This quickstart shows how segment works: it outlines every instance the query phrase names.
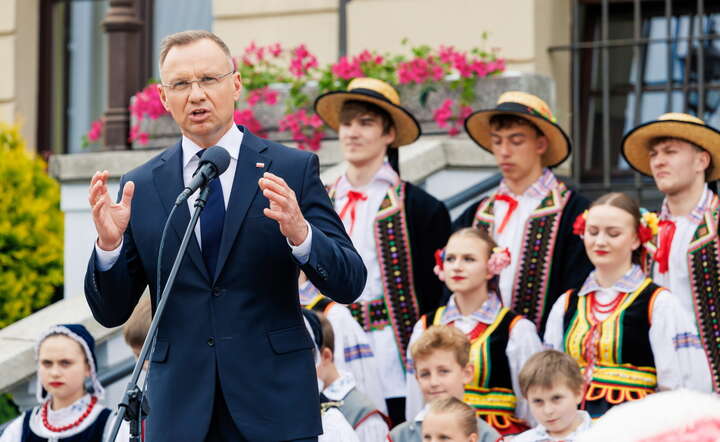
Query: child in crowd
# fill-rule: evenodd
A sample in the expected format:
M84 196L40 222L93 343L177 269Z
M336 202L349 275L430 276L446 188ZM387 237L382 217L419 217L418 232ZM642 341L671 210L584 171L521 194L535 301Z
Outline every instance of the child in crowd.
M104 395L104 390L97 377L97 364L94 339L83 325L78 324L54 325L40 335L36 345L36 356L38 365L36 397L40 405L24 413L10 424L0 438L1 442L19 442L45 440L58 441L66 440L99 441L108 437L114 419L111 410L97 403ZM122 424L116 441L126 441L129 437L126 424Z
M410 350L415 369L415 375L425 401L429 404L433 400L440 399L453 398L463 401L465 393L465 385L471 381L473 376L473 366L469 363L470 341L458 328L442 325L431 327L412 343ZM423 422L429 410L429 405L425 405L423 409L413 417L392 430L390 436L391 442L412 442L421 440L424 426ZM478 417L475 417L476 423L474 431L476 435L475 441L488 442L496 441L500 434Z
M579 216L575 226L576 233L582 236L587 255L595 267L582 286L567 292L560 297L551 310L545 335L546 346L569 353L583 369L585 388L582 407L594 418L601 416L611 407L623 402L640 399L660 389L674 389L684 385L687 370L682 368L689 352L702 350L684 345L684 338L696 331L692 319L682 311L676 298L648 278L640 267L642 244L650 239L656 227L656 217L652 214L642 215L636 201L621 193L609 193L597 199L586 214Z
M334 402L339 403L339 409L356 432L361 442L376 442L385 440L389 432L388 420L386 416L376 408L375 404L361 391L357 387L352 373L338 369L334 362L334 345L335 341L333 327L322 313L316 314L321 326L322 342L320 347L320 361L317 367L318 380L322 383L321 399L322 403Z
M356 321L348 308L335 302L321 294L317 288L311 284L304 273L300 272L298 283L299 287L299 298L302 306L317 313L323 314L329 322L333 331L333 345L334 363L337 369L352 374L355 384L360 391L371 400L376 408L383 413L388 412L378 370L376 358L371 347L367 334Z
M532 414L538 423L536 427L513 438L513 442L544 442L555 441L574 442L579 434L587 430L592 422L588 413L584 411L579 411L578 407L582 401L583 389L583 378L577 362L567 354L554 350L547 350L534 354L525 364L519 374L519 383L523 396L528 400Z
M139 356L148 333L152 319L151 304L149 296L142 296L139 301L130 317L123 327L123 334L125 342L131 349L137 359Z
M338 441L349 442L360 442L357 434L342 413L339 408L342 404L341 402L333 401L331 402L323 402L320 404L323 433L318 437L318 442L334 442ZM323 337L322 326L316 313L309 310L303 309L304 322L308 333L313 343L313 352L315 360L316 371L319 370L321 354L320 349L323 348ZM318 377L318 392L323 390L322 381Z
M448 287L453 293L446 305L422 317L415 326L411 339L411 343L418 339L425 329L433 324L452 325L467 335L471 343L470 360L474 370L465 391L465 402L474 407L479 415L502 434L515 434L528 429L526 423L531 417L527 404L520 393L517 376L522 366L531 355L543 349L534 324L504 306L498 291L498 276L511 260L506 249L499 249L485 229L464 228L451 235L440 261L442 277ZM422 406L415 377L407 376L408 418L415 415Z
M428 411L422 424L423 441L428 442L454 441L463 442L478 442L478 422L474 409L457 398L451 397L446 398L434 400L429 404Z

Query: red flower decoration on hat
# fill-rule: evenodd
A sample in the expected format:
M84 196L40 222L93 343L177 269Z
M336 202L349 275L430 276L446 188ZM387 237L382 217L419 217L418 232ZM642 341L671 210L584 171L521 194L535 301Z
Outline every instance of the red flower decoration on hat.
M587 213L587 209L577 217L573 225L573 233L577 235L581 236L583 235L585 231Z

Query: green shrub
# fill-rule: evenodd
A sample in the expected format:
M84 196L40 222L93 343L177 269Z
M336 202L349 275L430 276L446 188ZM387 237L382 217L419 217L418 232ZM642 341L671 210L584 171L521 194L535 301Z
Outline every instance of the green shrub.
M2 394L0 397L0 424L7 422L19 415L19 411L17 407L12 400L11 396L8 394Z
M60 195L59 184L46 173L46 165L43 160L27 152L22 138L17 127L0 123L0 329L48 305L63 282L63 218L59 207Z

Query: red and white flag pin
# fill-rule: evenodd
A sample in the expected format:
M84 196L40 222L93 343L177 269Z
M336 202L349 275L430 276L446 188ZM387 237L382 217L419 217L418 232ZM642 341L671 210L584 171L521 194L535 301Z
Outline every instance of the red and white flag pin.
M259 162L257 162L255 166L257 167L255 168L263 168L265 167L265 163Z

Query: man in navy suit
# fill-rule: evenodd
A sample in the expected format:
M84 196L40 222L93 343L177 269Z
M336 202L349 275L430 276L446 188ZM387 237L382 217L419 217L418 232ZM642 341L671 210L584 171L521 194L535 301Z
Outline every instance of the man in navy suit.
M354 302L363 289L367 272L329 201L318 174L317 156L265 140L233 124L234 103L239 97L242 86L226 45L214 34L203 31L188 31L166 37L160 53L161 100L182 130L182 141L122 177L120 202L112 202L107 189L108 171L96 173L90 182L89 199L98 237L86 274L85 293L95 318L107 328L124 324L147 285L156 306L157 262L161 232L176 197L190 180L204 149L218 144L231 154L230 166L215 183L180 269L160 324L149 376L150 415L147 426L148 441L316 440L322 431L312 343L304 327L298 298L297 277L300 268L323 293L342 303ZM195 201L195 195L176 210L164 245L161 282L165 282Z

